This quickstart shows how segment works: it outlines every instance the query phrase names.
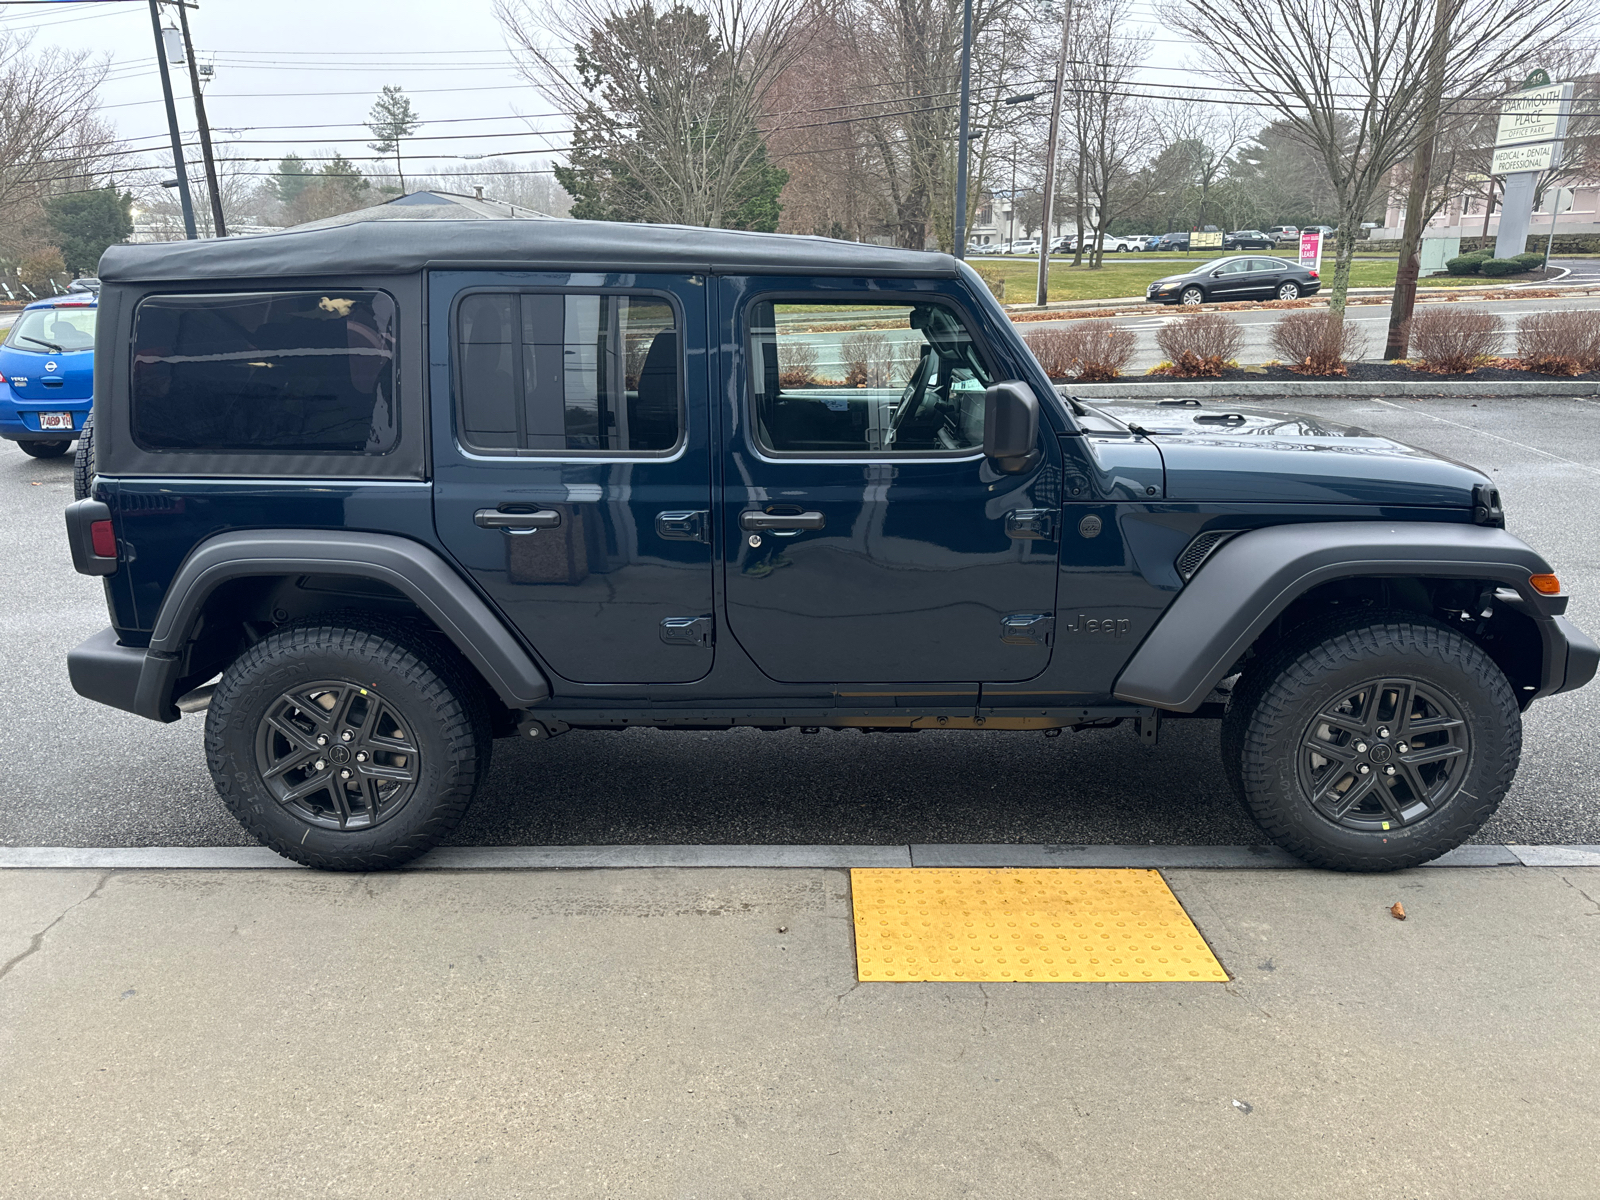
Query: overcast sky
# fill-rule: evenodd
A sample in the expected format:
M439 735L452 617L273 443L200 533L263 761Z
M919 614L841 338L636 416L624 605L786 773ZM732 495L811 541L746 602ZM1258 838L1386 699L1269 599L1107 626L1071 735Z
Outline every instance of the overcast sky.
M568 126L517 73L489 0L204 0L188 14L199 61L215 63L215 79L204 88L208 113L219 153L274 161L291 150L308 157L337 150L363 165L371 135L362 125L378 90L387 83L402 87L426 122L405 152L409 170L440 170L461 164L462 156L538 158L565 147ZM35 47L53 44L109 57L112 70L100 94L118 131L153 164L168 162L166 126L146 0L62 0L43 4L0 4L0 23L15 30L36 30ZM1153 33L1145 79L1153 84L1178 82L1185 49L1180 40L1154 26L1153 0L1134 0L1128 31ZM185 68L173 68L180 122L191 137L194 123Z
M386 83L403 87L424 119L439 123L419 130L418 139L444 135L474 135L413 142L406 158L419 169L453 166L462 155L529 155L566 144L566 138L529 136L530 123L517 115L547 112L542 99L517 73L488 0L204 0L188 16L200 63L214 61L215 79L204 87L207 111L219 152L275 159L290 149L306 155L335 148L353 159L370 155L371 134L362 127L377 91ZM167 133L148 7L143 0L48 4L0 4L0 22L9 28L37 30L35 48L53 44L110 57L111 72L101 91L107 116L135 149L156 149L167 162ZM187 131L194 126L186 68L173 68L180 122ZM565 130L567 122L549 117L531 122L535 129Z

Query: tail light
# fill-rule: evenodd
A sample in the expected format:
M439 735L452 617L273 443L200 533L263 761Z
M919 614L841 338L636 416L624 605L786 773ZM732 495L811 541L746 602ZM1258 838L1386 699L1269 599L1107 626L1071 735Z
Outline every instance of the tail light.
M1319 279L1319 274L1316 270L1308 269L1308 274L1311 279Z
M91 543L96 556L114 559L117 555L116 537L113 522L109 519L92 521L90 525Z
M118 568L118 548L115 528L110 509L106 503L87 497L68 506L65 513L69 544L75 569L82 574L104 576L114 574Z

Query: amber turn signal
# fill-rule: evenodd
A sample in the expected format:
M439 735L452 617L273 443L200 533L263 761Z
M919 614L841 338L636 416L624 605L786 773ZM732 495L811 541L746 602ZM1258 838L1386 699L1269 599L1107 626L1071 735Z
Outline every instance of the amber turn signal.
M1537 592L1547 595L1560 594L1562 586L1557 576L1553 574L1535 574L1530 577L1530 583Z

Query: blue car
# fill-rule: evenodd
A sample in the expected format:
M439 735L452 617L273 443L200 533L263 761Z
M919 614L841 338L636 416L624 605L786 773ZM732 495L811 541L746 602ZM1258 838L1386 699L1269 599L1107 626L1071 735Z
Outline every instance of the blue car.
M98 295L72 293L27 305L0 346L0 436L18 443L23 452L39 459L65 455L82 430L91 409L93 393L93 353Z

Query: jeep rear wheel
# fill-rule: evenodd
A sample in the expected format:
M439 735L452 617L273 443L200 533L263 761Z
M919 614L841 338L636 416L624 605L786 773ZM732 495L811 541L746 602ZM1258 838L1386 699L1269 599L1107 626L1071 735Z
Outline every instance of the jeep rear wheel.
M432 848L458 825L487 769L491 733L484 704L448 657L419 634L327 624L285 628L255 644L225 670L210 705L206 725L208 763L219 795L245 828L277 853L309 866L339 870L368 870L396 866Z
M1310 626L1249 671L1234 696L1223 734L1225 764L1255 822L1278 844L1311 864L1350 872L1391 870L1418 865L1461 845L1492 815L1513 780L1521 748L1520 712L1510 683L1479 646L1454 630L1410 614L1393 613Z

